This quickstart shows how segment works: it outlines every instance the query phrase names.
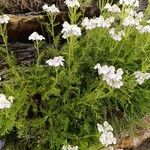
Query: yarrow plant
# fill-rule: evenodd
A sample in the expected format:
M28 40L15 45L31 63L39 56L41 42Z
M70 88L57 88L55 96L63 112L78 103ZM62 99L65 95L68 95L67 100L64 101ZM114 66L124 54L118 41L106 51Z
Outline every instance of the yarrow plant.
M55 25L55 21L57 14L61 13L60 12L59 8L55 6L57 5L53 4L50 6L47 5L49 4L46 4L42 6L43 12L44 10L47 14L49 21L49 23L46 23L46 27L48 32L49 32L52 37L54 46L57 47L58 41L59 41L58 37L59 36L55 37L54 27L57 25Z
M37 61L36 66L38 70L40 63L40 56L39 45L42 40L46 40L45 39L41 34L40 36L37 32L33 32L28 38L28 39L33 41L34 42L34 46L37 52Z

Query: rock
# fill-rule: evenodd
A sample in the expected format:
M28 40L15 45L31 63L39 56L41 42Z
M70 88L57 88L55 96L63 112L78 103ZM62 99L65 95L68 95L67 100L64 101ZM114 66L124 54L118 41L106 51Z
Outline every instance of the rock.
M12 45L12 43L8 45L10 53L11 52L13 52L14 57L15 55L16 60L16 64L21 65L19 64L28 65L34 62L36 57L36 55L33 44L25 43L13 43ZM5 68L7 65L5 61L1 59L0 62L0 75L1 77L4 73Z
M41 24L42 20L43 18L44 20L44 16L40 15L28 15L30 16L22 15L9 15L11 19L9 24L8 25L8 32L9 42L19 42L19 41L23 42L27 42L28 40L29 35L35 31L39 32L40 35L42 31L42 27L43 28Z
M5 143L5 139L0 139L0 150L4 150Z
M134 134L134 137L128 136L129 137L124 137L119 140L116 146L116 148L121 148L125 150L150 150L150 146L149 148L150 142L150 118L149 116L145 116L143 120L143 121L147 127L147 129L144 129L140 127L137 127L137 128Z

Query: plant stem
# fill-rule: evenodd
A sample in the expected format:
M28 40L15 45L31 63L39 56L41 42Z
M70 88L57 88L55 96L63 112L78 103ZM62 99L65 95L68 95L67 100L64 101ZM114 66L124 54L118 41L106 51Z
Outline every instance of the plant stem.
M37 52L37 58L36 65L37 71L39 69L40 59L39 46L39 42L37 40L34 45Z
M57 84L58 78L58 69L57 68L55 69L56 73L56 77L55 86Z
M22 81L19 74L18 73L13 65L12 66L11 60L8 49L8 38L6 33L6 29L7 25L6 26L5 24L3 29L2 25L0 25L0 33L2 37L5 47L6 54L7 56L6 57L6 61L8 65L9 66L11 71L18 80L21 81L22 84Z

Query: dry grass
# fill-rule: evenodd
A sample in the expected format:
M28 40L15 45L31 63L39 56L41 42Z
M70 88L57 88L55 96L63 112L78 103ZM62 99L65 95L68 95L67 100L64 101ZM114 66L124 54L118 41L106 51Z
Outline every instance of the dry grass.
M10 13L14 14L19 13L36 12L40 11L41 10L41 6L46 3L50 3L48 4L54 3L60 6L61 6L61 5L64 0L1 0L0 5L0 11L4 13Z

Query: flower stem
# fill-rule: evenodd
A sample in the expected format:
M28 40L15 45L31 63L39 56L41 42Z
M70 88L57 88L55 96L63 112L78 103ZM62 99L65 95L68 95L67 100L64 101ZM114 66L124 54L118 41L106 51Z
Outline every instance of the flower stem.
M39 69L40 59L39 44L39 42L37 40L34 45L35 48L37 52L37 55L36 66L37 71Z

